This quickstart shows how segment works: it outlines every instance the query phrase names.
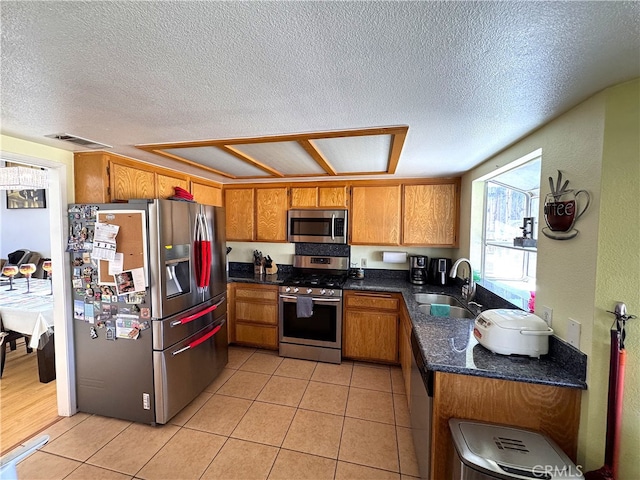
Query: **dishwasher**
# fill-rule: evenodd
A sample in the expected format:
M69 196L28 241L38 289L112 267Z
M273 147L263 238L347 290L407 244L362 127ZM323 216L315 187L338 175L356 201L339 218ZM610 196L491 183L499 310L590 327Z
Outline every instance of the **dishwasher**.
M430 455L431 443L433 380L433 372L427 369L417 341L412 331L411 340L412 354L411 358L410 387L410 409L411 427L414 443L415 451L420 473L420 479L429 480L431 461Z

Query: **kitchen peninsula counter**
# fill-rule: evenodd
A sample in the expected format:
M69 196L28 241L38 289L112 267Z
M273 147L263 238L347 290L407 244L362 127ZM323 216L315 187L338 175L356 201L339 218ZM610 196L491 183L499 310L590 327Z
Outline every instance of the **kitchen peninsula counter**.
M474 320L427 315L419 310L419 305L413 296L417 293L437 293L451 295L466 305L460 294L460 287L448 286L414 285L405 280L390 278L366 278L361 280L349 279L343 288L347 290L402 293L413 328L413 335L419 346L426 366L428 370L545 385L581 389L587 389L584 373L584 355L555 337L550 337L550 353L538 359L522 356L507 356L494 354L478 343L473 334ZM505 305L486 305L482 308L501 308ZM477 313L472 306L471 311Z

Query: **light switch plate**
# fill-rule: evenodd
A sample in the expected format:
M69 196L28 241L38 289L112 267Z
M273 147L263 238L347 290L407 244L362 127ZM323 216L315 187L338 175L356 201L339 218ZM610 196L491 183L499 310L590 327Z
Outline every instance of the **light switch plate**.
M569 318L567 333L567 342L573 346L578 349L580 348L580 340L581 324L573 319Z
M553 312L552 308L546 306L542 306L542 312L541 310L542 318L545 321L549 327L552 327L552 320Z
M362 268L366 268L367 266L367 259L365 258L361 258L361 266Z

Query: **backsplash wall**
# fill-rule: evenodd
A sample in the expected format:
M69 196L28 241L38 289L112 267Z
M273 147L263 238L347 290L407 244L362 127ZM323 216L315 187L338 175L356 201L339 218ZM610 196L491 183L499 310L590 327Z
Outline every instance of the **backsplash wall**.
M366 259L366 268L375 269L398 270L409 270L409 255L425 255L430 258L435 257L451 258L454 262L457 258L457 250L448 248L404 247L374 246L347 246L351 251L351 263L355 263L360 266L362 258ZM229 262L253 262L253 250L260 250L265 256L269 255L278 264L293 265L293 257L296 251L295 244L291 243L245 242L227 242L227 246L233 248L228 256ZM381 260L383 251L404 252L408 253L407 261L403 263L386 263Z

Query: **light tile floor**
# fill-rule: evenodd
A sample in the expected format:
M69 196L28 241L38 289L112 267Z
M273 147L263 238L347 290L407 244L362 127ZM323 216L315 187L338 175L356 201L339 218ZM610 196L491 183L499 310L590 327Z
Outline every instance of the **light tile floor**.
M387 479L408 480L419 476L411 434L407 404L400 368L361 363L347 362L337 365L281 358L274 352L230 346L228 366L205 391L166 425L157 427L81 413L60 421L45 431L52 437L48 444L18 465L18 475L21 480L40 479L274 479Z

